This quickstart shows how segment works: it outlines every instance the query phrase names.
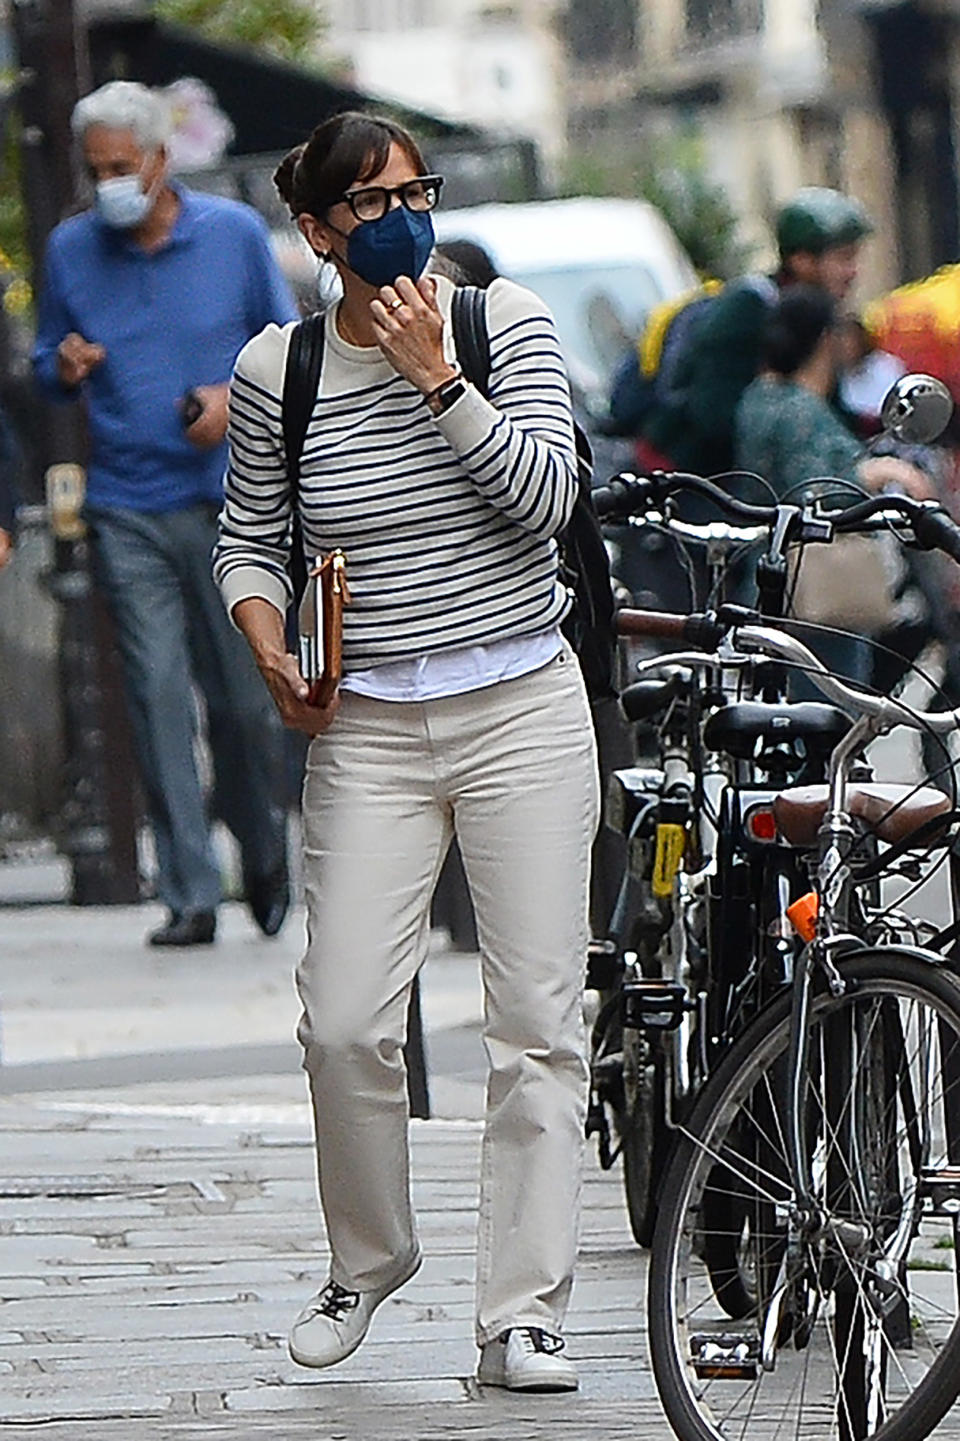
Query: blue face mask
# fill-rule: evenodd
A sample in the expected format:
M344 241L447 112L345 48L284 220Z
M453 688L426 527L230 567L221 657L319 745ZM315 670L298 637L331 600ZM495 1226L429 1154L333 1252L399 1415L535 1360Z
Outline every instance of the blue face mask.
M401 205L390 210L379 220L362 223L351 232L347 240L346 259L348 267L363 280L375 287L394 284L399 276L404 275L415 281L419 279L427 264L435 242L433 222L429 212L410 212Z

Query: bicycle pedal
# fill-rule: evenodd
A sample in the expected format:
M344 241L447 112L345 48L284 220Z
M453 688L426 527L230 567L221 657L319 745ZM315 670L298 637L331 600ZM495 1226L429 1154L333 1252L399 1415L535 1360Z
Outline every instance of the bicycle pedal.
M621 995L621 1019L624 1026L631 1029L664 1031L678 1028L686 1011L691 1008L685 988L678 983L644 979L624 982Z
M726 1334L694 1334L690 1340L691 1353L695 1371L699 1379L753 1381L757 1378L759 1359L759 1340L756 1336L749 1337Z

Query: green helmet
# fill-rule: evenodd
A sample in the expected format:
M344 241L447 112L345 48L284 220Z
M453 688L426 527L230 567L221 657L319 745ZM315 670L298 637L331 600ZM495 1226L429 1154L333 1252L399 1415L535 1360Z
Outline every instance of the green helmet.
M802 251L818 255L831 248L856 242L872 232L872 226L864 209L857 201L831 189L820 187L809 187L799 190L778 213L776 225L777 242L781 257Z

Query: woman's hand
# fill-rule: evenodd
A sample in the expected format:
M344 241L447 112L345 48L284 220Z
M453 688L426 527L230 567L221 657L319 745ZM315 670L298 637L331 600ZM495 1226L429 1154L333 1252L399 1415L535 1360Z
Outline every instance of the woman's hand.
M936 498L936 490L930 477L920 468L907 461L895 456L874 456L861 461L857 468L861 480L868 489L879 492L888 487L897 487L909 497L919 500Z
M340 704L339 694L335 694L327 706L322 707L306 702L310 687L300 672L296 658L286 650L259 655L254 652L258 668L272 696L285 726L304 732L312 737L323 733L332 723Z
M436 281L424 276L415 284L409 277L400 276L394 286L382 287L377 297L369 304L376 343L392 366L419 391L427 394L458 374L457 369L445 359L442 346L443 318L436 300Z
M295 657L287 652L284 637L283 617L274 605L260 597L251 597L240 601L233 607L232 616L251 648L255 661L276 705L284 724L312 736L319 735L330 726L339 707L339 696L335 695L327 706L321 707L307 703L310 688L300 671Z

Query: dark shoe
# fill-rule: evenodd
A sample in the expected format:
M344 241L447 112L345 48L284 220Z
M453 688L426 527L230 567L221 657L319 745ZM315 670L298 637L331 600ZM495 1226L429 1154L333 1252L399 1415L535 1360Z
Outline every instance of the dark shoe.
M214 942L216 931L216 913L212 911L192 911L181 913L171 913L170 918L166 924L148 935L148 944L152 946L167 947L185 947L210 944Z
M281 928L288 911L290 902L290 891L287 871L285 866L264 876L248 877L246 881L246 895L249 908L261 932L268 937L275 936Z

